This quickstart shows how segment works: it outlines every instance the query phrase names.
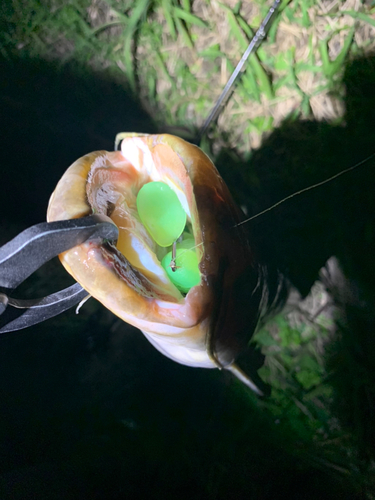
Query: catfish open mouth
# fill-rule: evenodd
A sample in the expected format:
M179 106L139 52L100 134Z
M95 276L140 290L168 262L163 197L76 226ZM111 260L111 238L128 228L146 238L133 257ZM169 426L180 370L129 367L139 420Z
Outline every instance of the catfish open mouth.
M51 197L47 215L49 221L75 218L97 213L109 216L119 229L119 236L116 246L102 241L86 243L64 253L59 257L67 270L90 294L123 320L139 328L160 351L180 363L204 367L224 366L231 363L242 345L249 312L239 311L237 302L244 277L255 277L250 249L242 228L234 227L241 219L241 213L234 203L225 184L210 160L199 148L171 135L142 135L134 134L121 134L121 150L112 152L97 151L80 158L66 171ZM162 183L177 200L187 221L175 235L180 246L173 272L179 267L179 253L191 252L196 264L196 278L192 286L184 287L173 281L168 260L173 244L172 240L160 244L142 219L137 199L142 189L152 183Z
M144 168L134 160L130 161L121 153L107 153L96 158L92 164L88 177L86 187L87 200L93 212L109 216L119 229L119 236L116 246L117 251L109 246L106 250L106 257L116 265L117 271L127 280L130 268L138 271L137 275L144 285L143 296L179 303L192 287L191 279L184 288L170 271L171 258L168 259L172 252L173 245L178 246L178 256L181 261L174 270L181 279L182 272L189 275L189 270L181 269L185 254L191 254L196 261L196 269L190 270L190 274L196 275L195 285L201 281L198 265L203 253L198 248L202 245L202 241L196 241L194 231L198 236L197 223L193 224L191 214L196 212L190 179L186 177L182 183L179 178L169 172L162 175L150 159L150 169ZM142 220L142 215L148 225L148 231ZM166 198L168 203L166 207L162 206ZM175 231L172 226L177 223L178 227ZM173 214L178 211L177 221ZM189 195L189 204L185 192Z

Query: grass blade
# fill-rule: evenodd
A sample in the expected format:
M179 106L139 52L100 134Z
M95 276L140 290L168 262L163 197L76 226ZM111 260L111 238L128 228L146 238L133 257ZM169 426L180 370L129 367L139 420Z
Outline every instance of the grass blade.
M159 51L157 49L154 54L157 64L161 70L163 74L165 79L168 81L171 86L172 89L175 89L176 87L174 80L171 77L166 67L163 59Z
M351 46L355 30L355 28L353 27L346 38L342 48L340 52L335 59L331 64L332 77L335 74L342 68L349 51Z
M177 34L174 21L172 15L173 7L170 1L168 0L162 0L162 7L165 19L168 26L169 31L174 41L175 40L177 39Z
M329 60L327 41L323 40L319 42L319 50L322 61L322 66L323 72L328 79L330 75L330 58Z
M239 43L242 51L245 51L248 46L253 35L252 30L242 18L236 17L230 9L226 8L228 15L228 20L234 35ZM271 99L275 96L267 74L260 63L256 55L252 54L249 58L249 65L253 70L257 78L260 91L269 99Z
M330 79L342 68L346 58L351 46L355 30L354 26L350 31L346 39L340 52L334 61L330 60L328 52L328 40L322 40L319 44L319 49L322 61L323 67L323 71L326 77Z
M192 11L191 10L191 5L190 0L182 0L181 2L183 10L187 11L188 12Z
M138 0L133 9L130 17L128 17L128 23L123 33L124 41L123 58L124 56L124 64L126 71L126 75L128 79L131 89L135 91L135 76L134 72L133 49L133 36L139 22L141 18L147 11L149 4L149 0Z
M375 27L375 18L370 16L366 14L361 12L357 12L352 10L348 11L342 11L341 14L345 14L350 16L353 18L367 23L374 27Z
M183 23L179 17L176 17L175 20L177 28L178 31L182 38L185 45L189 47L192 50L194 46L189 33L188 32Z
M208 27L206 23L198 17L178 7L174 7L173 10L175 16L184 21L187 23L195 25L199 27L206 28Z

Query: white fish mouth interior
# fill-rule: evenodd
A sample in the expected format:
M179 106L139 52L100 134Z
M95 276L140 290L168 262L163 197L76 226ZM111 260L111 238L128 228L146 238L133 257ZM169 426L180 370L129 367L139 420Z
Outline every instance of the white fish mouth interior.
M184 231L195 240L190 211L185 193L172 181L166 177L162 178L156 168L148 168L146 172L136 168L125 160L124 163L131 172L132 183L127 178L126 167L123 174L118 167L111 164L107 155L99 156L93 163L87 181L87 196L93 212L108 215L119 228L119 238L116 246L118 251L155 286L156 291L160 291L164 294L171 295L174 299L179 301L183 299L183 295L171 281L161 263L162 259L173 247L161 247L153 240L141 221L136 206L136 199L139 191L144 184L155 181L165 182L176 194L187 215L187 223Z

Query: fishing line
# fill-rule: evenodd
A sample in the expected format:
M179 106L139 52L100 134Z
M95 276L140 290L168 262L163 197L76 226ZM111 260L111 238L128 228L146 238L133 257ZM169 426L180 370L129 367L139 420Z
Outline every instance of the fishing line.
M284 198L273 205L253 216L237 224L232 227L237 227L246 223L274 209L283 203L296 196L325 184L337 178L342 175L359 167L371 159L375 157L375 152L369 156L355 165L344 170L336 174L325 180L319 182L308 187L302 189Z
M351 171L356 169L370 160L375 157L375 152L366 158L362 160L357 164L342 171L334 175L329 178L302 189L284 198L273 205L253 216L233 226L233 228L237 227L251 221L260 216L274 209L285 202L294 197L303 193L321 186ZM182 255L186 252L194 249L204 244L202 242L194 246L181 252L178 257ZM171 262L176 263L177 255Z
M200 246L203 245L203 242L200 243L190 248L186 249L179 253L179 255L174 258L172 258L171 263L174 262L175 265L176 263L176 259L181 257L183 254Z
M283 203L294 197L303 193L321 186L337 178L342 175L351 171L359 167L371 159L375 157L375 152L355 165L344 170L334 175L329 178L302 189L284 198L273 205L253 216L233 226L234 228L244 224L274 209ZM204 243L202 242L190 248L185 250L179 254L179 256L188 251L196 248L202 245ZM177 259L171 259L175 261Z

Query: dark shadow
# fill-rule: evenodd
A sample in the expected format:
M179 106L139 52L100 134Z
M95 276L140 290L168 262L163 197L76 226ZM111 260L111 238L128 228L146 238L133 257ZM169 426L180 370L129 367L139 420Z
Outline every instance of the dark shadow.
M336 255L345 267L356 273L374 289L373 263L374 237L371 231L375 209L374 185L375 178L373 157L359 168L325 185L290 200L247 224L260 260L273 268L281 270L299 290L303 296L307 294L317 276L320 269L331 255ZM217 161L217 165L239 202L247 207L249 216L256 214L292 193L325 179L360 162L375 152L375 97L371 89L374 79L375 59L356 60L347 70L344 81L347 91L346 101L347 111L345 117L346 125L337 127L324 123L313 121L285 123L273 132L253 154L250 162L242 163L240 170L234 158L224 151Z
M357 498L358 492L351 481L316 464L309 458L310 444L299 442L296 449L294 433L282 433L257 401L233 380L229 374L180 366L164 358L134 329L117 320L101 306L91 300L77 318L73 311L25 331L0 338L0 428L1 498L137 498L260 498ZM156 132L152 121L121 84L108 77L75 67L62 69L42 61L15 60L1 63L0 140L2 153L0 204L3 242L27 226L44 220L49 196L65 169L80 156L92 150L111 149L114 136L119 131ZM303 293L307 292L320 267L331 254L353 252L354 257L371 248L373 239L365 244L367 224L372 210L370 165L338 183L327 186L269 214L249 227L260 258L268 265L275 277L281 269ZM348 113L348 127L341 129L319 124L286 124L268 139L249 164L237 163L234 177L247 182L228 182L238 200L247 204L252 214L293 191L349 166L370 152L371 141L354 134ZM65 273L52 262L49 272L40 276L44 284L34 289L41 292L52 280L57 287ZM348 257L343 266L353 266L355 278L366 274L362 267L370 259L366 252L358 266ZM349 228L357 233L359 238L349 238ZM257 189L251 179L255 171L258 181ZM357 220L366 217L361 226Z
M337 257L346 277L346 282L332 285L333 296L343 312L340 324L340 332L333 343L327 360L328 370L334 374L332 381L335 391L335 404L339 418L358 439L359 448L365 456L374 456L375 440L375 237L375 157L373 156L358 168L322 186L294 198L248 223L247 227L260 261L266 263L270 272L276 276L279 269L305 297L317 278L319 270L332 255ZM240 203L247 206L249 216L256 214L296 191L319 182L366 159L375 153L375 57L357 59L349 64L344 75L346 113L344 126L336 126L312 121L285 123L268 137L247 163L236 162L233 155L223 152L217 164Z
M1 128L2 159L1 166L1 184L7 189L2 189L1 206L1 218L7 220L18 220L29 225L45 220L48 199L61 175L71 163L88 152L102 149L113 150L115 134L119 132L143 131L147 133L156 133L156 128L148 114L143 110L138 100L128 92L124 83L116 80L108 74L91 72L75 65L63 67L40 60L15 60L0 62Z

